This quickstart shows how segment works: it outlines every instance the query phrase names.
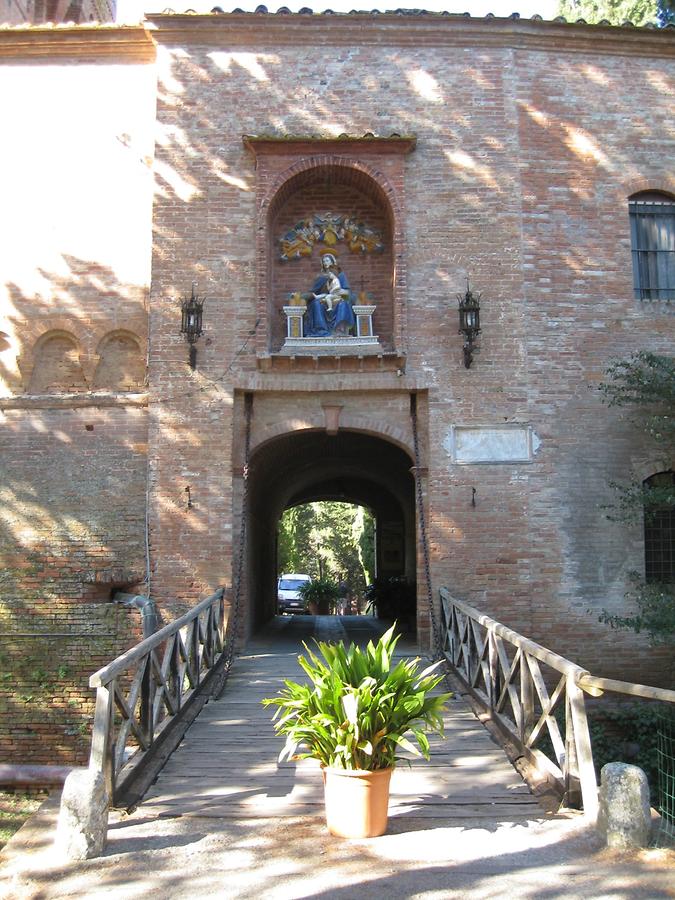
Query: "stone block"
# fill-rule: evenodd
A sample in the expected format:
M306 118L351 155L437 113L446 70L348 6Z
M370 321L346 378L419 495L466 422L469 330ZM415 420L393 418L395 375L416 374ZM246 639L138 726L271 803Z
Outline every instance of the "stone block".
M80 860L101 856L106 844L108 817L108 799L102 774L92 769L76 769L68 775L64 784L56 832L55 845L56 851L69 860Z
M616 849L632 849L646 846L649 839L651 820L648 783L645 773L639 767L618 762L605 764L601 771L601 781L597 827L600 834L606 842L608 847Z

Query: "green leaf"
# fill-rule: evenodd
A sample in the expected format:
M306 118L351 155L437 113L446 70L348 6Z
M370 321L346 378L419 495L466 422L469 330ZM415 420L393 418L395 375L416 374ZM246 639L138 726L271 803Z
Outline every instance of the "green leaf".
M287 739L281 758L315 758L326 765L335 765L345 769L375 769L395 765L398 747L428 758L426 731L443 732L442 713L449 694L430 695L442 678L435 665L419 671L419 659L398 660L392 669L392 653L398 638L393 627L375 644L371 641L364 651L356 645L346 646L342 643L316 642L316 652L305 646L305 655L299 658L301 668L310 680L311 686L287 681L277 697L264 699L264 706L276 706L273 719L275 731ZM420 750L405 736L409 732L413 734Z

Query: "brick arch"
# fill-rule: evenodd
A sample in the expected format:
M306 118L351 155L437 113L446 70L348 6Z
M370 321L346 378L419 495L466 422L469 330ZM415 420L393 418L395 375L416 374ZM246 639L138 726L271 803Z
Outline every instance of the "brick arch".
M359 433L352 427L341 427L336 435L326 433L324 416L317 407L307 415L288 415L285 419L259 429L254 426L254 441L248 471L248 517L242 525L246 546L247 569L245 607L250 631L276 613L274 586L278 572L277 541L277 523L284 509L292 502L311 502L316 499L344 498L345 502L364 504L373 510L380 526L376 531L375 549L379 573L391 576L404 577L415 586L418 572L417 523L414 482L410 475L411 455L395 443L392 437L397 432L383 433L383 423L367 416L350 418L350 426L363 426ZM419 625L427 630L425 610L420 606L418 616ZM406 435L398 433L398 438L406 444ZM237 491L243 490L243 483L238 483Z
M412 436L397 427L368 417L344 415L340 420L341 429L363 433L380 438L396 446L410 456L412 466L414 462L414 448L412 442Z
M663 458L655 454L636 464L632 468L632 475L641 482L643 482L654 475L671 470L668 468L663 468L665 464Z
M636 194L648 192L670 195L675 199L675 177L667 173L663 173L655 177L646 177L642 176L628 180L624 184L625 196L627 200Z
M279 205L283 204L309 174L322 170L329 169L339 170L344 177L343 184L351 184L367 193L372 192L375 186L380 201L386 201L392 220L392 235L396 236L396 226L401 222L401 212L395 189L383 173L369 164L355 158L326 154L322 154L301 159L290 166L277 177L262 200L260 206L258 226L264 228L268 223L270 215L274 214Z
M257 348L261 354L279 346L283 339L283 323L278 317L279 293L285 294L290 291L278 285L275 292L275 235L273 231L278 216L288 202L305 188L309 188L325 174L328 182L353 191L363 196L383 217L387 247L386 280L379 285L380 303L381 334L386 348L402 350L404 335L404 289L405 283L404 260L403 217L400 198L394 185L377 167L354 157L325 153L299 158L276 177L259 201L257 227L258 318L267 323L267 328L259 332ZM312 282L303 287L302 282L308 279L305 271L290 290L307 290ZM352 288L358 290L360 280L348 271ZM362 260L354 256L357 272L362 265ZM350 258L344 255L341 260Z
M141 390L145 385L146 368L139 336L132 332L124 329L118 329L107 333L100 341L96 351L99 358L94 374L92 385L92 390L128 391Z
M78 340L71 332L60 329L51 329L41 335L36 341L32 350L32 367L27 392L34 393L85 392L88 388L81 360L81 349Z
M96 352L99 356L110 341L117 339L122 339L127 341L135 346L140 353L142 340L138 334L128 329L115 329L104 334L100 339L96 348Z
M401 449L411 457L411 465L414 458L414 452L410 436L397 427L389 425L373 418L358 416L345 415L340 417L340 430L347 430L365 434L385 440ZM252 453L276 439L295 432L306 431L325 431L325 418L322 411L317 411L314 415L286 419L255 431L250 449Z

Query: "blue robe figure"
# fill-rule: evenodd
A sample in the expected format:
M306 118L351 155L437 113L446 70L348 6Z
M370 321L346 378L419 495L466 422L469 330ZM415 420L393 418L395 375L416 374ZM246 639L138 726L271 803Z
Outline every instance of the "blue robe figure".
M337 271L337 260L333 254L323 254L322 259L322 272L315 281L307 303L304 332L306 337L327 337L333 335L347 335L356 322L351 303L351 293L345 272Z

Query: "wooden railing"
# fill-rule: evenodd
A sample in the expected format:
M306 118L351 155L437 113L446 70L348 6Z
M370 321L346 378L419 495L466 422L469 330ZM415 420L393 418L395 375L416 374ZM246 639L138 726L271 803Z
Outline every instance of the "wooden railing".
M608 692L675 704L675 691L651 686L597 677L561 656L513 631L467 604L452 597L443 587L440 591L442 620L442 645L445 656L462 683L507 739L541 771L554 782L565 800L574 802L580 792L586 816L596 818L598 804L598 791L583 693L596 697ZM564 724L563 731L554 713L557 709Z
M590 674L568 660L515 632L463 602L453 599L445 588L441 590L444 654L462 682L506 737L540 770L553 780L569 803L580 790L585 813L592 819L597 815L597 787L583 693L578 681ZM554 714L557 707L564 711L564 725L562 730Z
M219 591L202 601L186 614L136 645L90 677L90 686L97 691L90 760L90 766L103 773L111 806L132 806L142 795L212 692L225 657L225 634L227 622L225 613L224 590Z

